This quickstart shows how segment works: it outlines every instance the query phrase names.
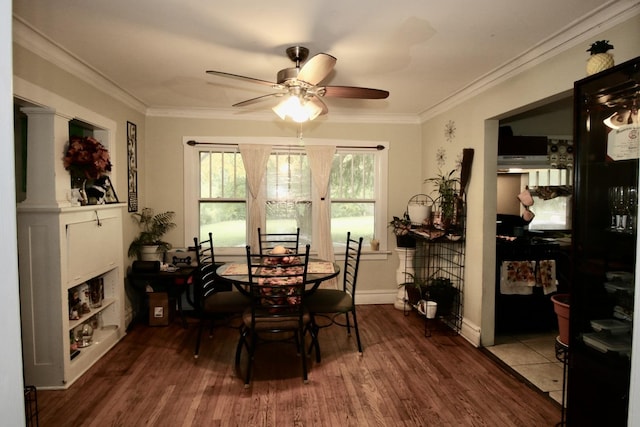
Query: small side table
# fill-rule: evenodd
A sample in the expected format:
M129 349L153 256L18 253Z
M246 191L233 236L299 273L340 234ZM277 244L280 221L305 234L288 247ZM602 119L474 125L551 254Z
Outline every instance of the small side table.
M147 295L145 286L150 285L155 292L167 292L171 301L175 301L184 328L188 327L185 315L182 308L182 294L186 292L188 304L194 305L188 289L192 281L197 268L189 266L190 267L181 267L174 271L160 271L159 269L147 270L137 270L133 267L129 268L127 276L130 284L140 300L143 302ZM140 314L142 304L138 304L138 311Z
M558 427L565 427L565 412L566 414L565 405L566 381L566 374L568 362L568 352L569 346L561 342L558 335L555 342L555 352L557 360L563 363L562 393L561 404L561 421L555 425Z

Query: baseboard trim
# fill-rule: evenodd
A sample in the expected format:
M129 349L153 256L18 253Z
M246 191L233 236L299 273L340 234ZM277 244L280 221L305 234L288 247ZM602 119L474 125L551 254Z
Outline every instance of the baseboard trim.
M397 290L392 291L387 290L383 290L379 291L357 291L356 305L379 304L392 304L395 302L397 295Z
M467 319L463 317L461 328L460 335L476 347L480 347L481 342L480 335L480 331L481 331L480 327L471 322Z

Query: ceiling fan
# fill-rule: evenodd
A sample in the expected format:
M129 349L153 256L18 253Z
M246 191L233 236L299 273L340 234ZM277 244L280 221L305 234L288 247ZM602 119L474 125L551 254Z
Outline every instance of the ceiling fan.
M328 108L321 98L328 97L364 99L385 99L389 96L389 91L361 87L343 86L329 86L321 85L322 81L330 74L334 67L337 59L329 54L323 53L316 54L307 61L309 50L301 46L293 46L286 49L287 56L295 63L295 67L282 69L277 74L277 79L275 83L259 79L219 71L209 70L205 73L232 78L268 86L279 91L233 104L233 107L241 107L272 98L285 97L282 101L272 109L283 120L288 116L297 122L312 120L319 116L328 112Z

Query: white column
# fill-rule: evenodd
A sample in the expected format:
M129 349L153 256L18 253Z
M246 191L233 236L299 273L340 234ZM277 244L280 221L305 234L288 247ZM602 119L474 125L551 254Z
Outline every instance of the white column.
M413 262L415 254L415 248L396 248L399 258L399 263L398 267L396 271L396 281L399 286L407 282L412 282L415 280L413 279L414 271Z
M396 279L399 289L394 303L394 307L399 310L404 310L405 306L404 302L405 296L405 292L403 284L409 282L413 282L414 269L413 265L415 253L415 248L395 248L396 252L398 253L399 263L396 273Z
M26 199L20 206L54 206L58 207L71 205L67 198L67 193L70 189L70 173L64 169L63 160L65 150L69 137L69 122L70 118L57 114L55 110L47 108L23 108L22 111L28 116L27 147L27 190Z

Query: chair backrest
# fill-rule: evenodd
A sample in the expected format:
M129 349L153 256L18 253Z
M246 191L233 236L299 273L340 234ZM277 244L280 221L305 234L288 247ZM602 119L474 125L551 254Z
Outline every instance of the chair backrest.
M298 252L285 255L251 254L250 245L246 247L247 260L249 275L252 316L253 320L263 317L289 317L302 315L303 309L303 302L308 266L310 245L305 245L305 252ZM278 325L274 324L273 332L278 332Z
M208 233L208 239L200 241L194 236L194 246L196 250L197 269L194 278L194 291L193 300L196 310L202 309L202 303L207 296L214 292L220 291L216 288L215 275L215 270L217 266L215 262L215 256L213 242L212 233Z
M292 252L298 252L299 250L300 228L297 228L295 233L265 233L258 227L258 237L260 254L265 254L276 246L282 246Z
M350 294L355 305L355 296L360 258L363 239L361 236L358 240L351 239L351 234L349 231L347 235L345 254L345 260L343 272L343 290Z

